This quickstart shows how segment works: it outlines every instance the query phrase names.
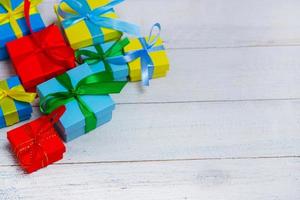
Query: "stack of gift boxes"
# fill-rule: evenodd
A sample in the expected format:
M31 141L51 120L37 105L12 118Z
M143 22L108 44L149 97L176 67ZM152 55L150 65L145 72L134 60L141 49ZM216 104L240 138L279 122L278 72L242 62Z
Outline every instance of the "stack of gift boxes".
M68 142L88 133L111 120L115 104L110 95L120 93L128 81L141 81L142 86L148 86L151 79L166 76L169 69L169 64L166 52L159 34L161 28L159 23L154 25L148 37L142 37L138 26L121 20L113 8L124 0L63 0L53 8L61 28L56 25L45 26L37 8L42 0L0 0L0 60L10 59L16 75L0 82L0 127L6 127L31 118L32 109L31 104L38 95L40 109L43 114L40 118L9 131L7 135L9 141L19 163L26 172L30 173L47 166L61 159L66 150L63 141ZM156 28L158 33L154 34Z

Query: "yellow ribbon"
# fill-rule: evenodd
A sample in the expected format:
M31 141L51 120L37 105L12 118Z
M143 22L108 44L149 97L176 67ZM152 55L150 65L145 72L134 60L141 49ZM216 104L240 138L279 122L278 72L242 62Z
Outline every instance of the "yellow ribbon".
M0 13L0 25L7 24L5 23L10 23L11 27L17 38L19 38L23 36L23 33L19 25L18 24L17 20L24 17L24 2L22 2L19 6L14 9L13 9L11 4L11 0L1 0L0 5L8 12L4 13ZM31 0L31 2L30 15L38 13L37 7L36 6L43 0Z
M36 93L27 93L21 85L16 86L10 89L9 88L6 81L0 81L0 104L6 124L6 126L9 126L19 122L19 117L16 106L14 100L30 103L33 102L36 96Z

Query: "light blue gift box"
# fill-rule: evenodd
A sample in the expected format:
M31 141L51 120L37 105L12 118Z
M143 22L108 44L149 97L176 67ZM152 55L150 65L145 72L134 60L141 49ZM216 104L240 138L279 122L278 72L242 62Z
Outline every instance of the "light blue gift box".
M66 111L60 119L56 126L57 131L58 131L65 142L68 142L85 134L85 119L82 113L76 100L75 99L66 104ZM112 117L112 112L115 108L115 103L109 95L84 95L86 96L81 96L82 100L86 103L95 114L97 119L97 126L100 126L110 121ZM67 72L74 87L79 81L88 76L102 71L104 70L99 69L92 69L88 64L83 64ZM46 82L41 84L37 87L37 91L41 100L46 96L53 93L60 92L66 92L67 90L54 78Z
M124 81L128 80L129 73L127 64L119 65L114 64L110 64L112 71L114 79L114 80L119 81ZM100 70L104 71L105 69L104 63L100 61L98 63L90 65L91 67L92 68L96 70ZM103 51L106 52L109 48L113 46L115 42L108 42L101 45L100 45ZM97 53L97 51L95 47L93 46L89 46L91 47L88 47L80 49L81 50L87 50ZM86 57L82 56L82 60L83 59Z
M17 38L10 24L11 23L8 23L0 25L0 60L3 60L9 57L5 46L7 42L15 40ZM41 30L45 27L44 23L39 13L34 14L30 15L30 20L32 28L34 32ZM30 32L28 27L26 24L25 18L16 19L19 26L22 31L23 35L28 35ZM11 0L11 5L13 9L17 8L23 1L24 0ZM0 14L7 13L7 12L1 4L0 5Z
M24 121L29 119L31 118L32 110L33 112L32 107L30 103L23 102L15 100L14 100L16 108L18 113L19 119L20 121ZM21 84L19 78L16 76L12 76L14 77L11 77L6 80L7 84L10 89ZM6 127L7 126L3 114L2 108L0 106L0 128Z

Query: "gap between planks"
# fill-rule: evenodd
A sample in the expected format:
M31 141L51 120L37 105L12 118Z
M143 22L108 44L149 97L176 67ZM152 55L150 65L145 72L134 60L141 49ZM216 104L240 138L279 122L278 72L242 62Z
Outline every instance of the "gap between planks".
M58 163L54 163L51 165L82 165L101 164L118 164L127 163L146 163L165 162L177 162L196 161L201 161L220 160L252 160L271 159L300 159L300 156L294 155L289 155L285 156L261 156L255 157L257 156L249 157L228 157L202 158L198 158L178 159L173 159L153 160L138 160L118 161L111 161L83 162L72 162L64 163L62 162ZM16 164L8 165L1 165L0 163L0 167L11 167L20 166Z

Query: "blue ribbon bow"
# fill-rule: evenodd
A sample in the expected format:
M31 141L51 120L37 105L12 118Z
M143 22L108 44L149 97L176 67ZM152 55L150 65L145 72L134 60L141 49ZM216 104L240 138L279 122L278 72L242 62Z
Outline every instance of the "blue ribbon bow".
M140 30L138 26L120 20L114 19L104 16L106 14L113 11L114 6L124 1L125 0L111 0L111 2L104 6L96 8L97 9L92 10L88 4L86 0L62 0L58 7L58 14L64 19L62 23L65 29L81 21L85 21L88 27L92 34L97 36L101 34L101 30L98 28L101 27L116 30L122 32L128 33L128 34L136 36L140 36ZM63 11L61 7L62 3L65 3L77 13L75 14ZM95 41L95 43L101 43L105 40L101 37L100 41Z
M159 23L155 23L157 24L154 24L151 30L147 42L145 38L139 38L140 41L143 47L142 49L128 52L123 56L108 58L108 62L112 64L116 64L118 65L128 63L133 61L137 59L137 58L141 58L141 65L142 85L145 86L149 86L150 79L152 79L154 71L154 64L149 54L149 53L157 51L164 51L165 49L163 45L155 46L160 36L161 29L161 25ZM154 36L153 33L156 28L158 29L158 33Z

